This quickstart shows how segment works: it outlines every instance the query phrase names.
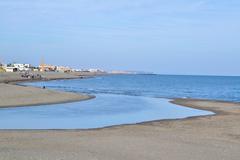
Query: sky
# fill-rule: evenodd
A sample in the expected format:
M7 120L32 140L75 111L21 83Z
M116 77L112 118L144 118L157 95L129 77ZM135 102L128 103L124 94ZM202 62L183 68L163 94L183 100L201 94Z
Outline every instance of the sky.
M183 74L206 75L240 75L240 0L170 0L109 0L0 0L0 61L7 62L14 62L31 63L37 66L43 58L46 64L67 65L76 68L101 68L107 70L122 70L145 71L163 74Z

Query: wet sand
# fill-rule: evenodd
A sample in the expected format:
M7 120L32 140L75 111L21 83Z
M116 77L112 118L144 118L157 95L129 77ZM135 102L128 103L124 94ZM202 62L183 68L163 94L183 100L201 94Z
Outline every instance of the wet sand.
M240 156L240 104L236 103L232 103L202 100L180 99L175 99L173 103L199 109L206 109L218 113L214 116L210 116L190 118L179 120L170 120L158 121L132 125L119 126L93 130L38 130L26 131L22 130L4 131L0 131L0 160L38 160L42 159L47 160L49 159L54 160L64 159L69 160L77 160L81 159L88 160L140 160L166 160L184 160L188 159L201 160L218 160L222 159L233 160L238 160Z

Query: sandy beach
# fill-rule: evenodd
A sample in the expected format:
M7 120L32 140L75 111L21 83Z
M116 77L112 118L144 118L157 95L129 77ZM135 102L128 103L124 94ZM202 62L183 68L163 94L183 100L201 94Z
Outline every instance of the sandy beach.
M29 79L22 78L19 73L1 73L0 76L0 108L11 107L31 106L36 105L55 104L60 103L64 103L77 101L86 100L93 98L93 96L76 94L74 93L69 93L38 88L32 87L26 87L13 84L7 84L2 82L9 82L7 83L15 82L28 81ZM46 80L61 79L66 79L79 78L79 76L63 73L42 73Z
M218 160L222 159L233 160L238 160L240 156L240 127L239 123L240 119L240 104L220 102L197 100L178 99L172 102L179 104L200 109L207 109L216 112L218 115L203 117L191 118L180 120L169 120L152 122L134 125L119 126L102 129L82 131L84 130L66 130L18 131L0 131L0 159L5 160L26 160L31 159L38 160L43 159L60 160L58 159L76 160L80 159L89 160L97 159L102 160L140 160L154 160L158 159L179 160L191 159L198 160Z
M199 109L213 111L217 115L210 116L190 118L179 120L167 120L151 122L133 125L125 125L93 130L0 130L0 160L58 160L62 159L67 160L77 160L81 159L88 160L144 160L183 160L187 159L202 160L218 160L222 159L233 160L238 160L240 156L240 103L235 103L203 100L183 99L174 99L172 103ZM27 87L5 84L0 84L0 106L4 107L9 106L18 106L23 105L51 103L85 99L82 95L78 95L71 93L66 93L40 89L31 87Z
M1 89L0 96L0 108L28 106L38 105L51 104L62 103L78 101L85 100L92 98L94 98L92 96L69 93L38 88L20 86L8 84L0 84L0 91Z

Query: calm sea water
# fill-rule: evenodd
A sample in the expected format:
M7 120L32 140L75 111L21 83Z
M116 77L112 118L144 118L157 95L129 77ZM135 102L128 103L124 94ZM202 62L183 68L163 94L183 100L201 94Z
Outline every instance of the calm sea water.
M62 90L66 91L79 92L90 94L107 94L124 95L135 96L154 97L177 98L198 98L205 99L222 100L229 101L240 102L240 77L232 77L210 76L178 76L156 75L118 75L114 76L106 76L88 79L78 80L80 79L70 80L65 80L45 82L40 82L28 85L40 86L45 86L49 88Z
M61 80L45 82L27 83L24 85L40 86L38 87L46 86L47 88L66 91L96 95L96 99L81 102L65 104L31 107L0 109L0 129L82 129L99 128L109 126L125 124L132 124L141 122L165 119L172 119L203 115L207 115L214 114L211 112L198 110L175 105L168 102L169 100L157 97L173 98L184 97L222 100L240 102L240 77L221 77L199 76L174 76L152 75L117 75L115 76L105 76L87 79Z

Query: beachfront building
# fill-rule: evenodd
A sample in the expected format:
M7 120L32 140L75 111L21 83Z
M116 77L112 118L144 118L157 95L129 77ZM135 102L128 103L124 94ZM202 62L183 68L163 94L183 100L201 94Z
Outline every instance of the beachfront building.
M13 69L14 68L17 68L17 70L22 72L23 71L30 71L31 69L31 65L29 64L25 64L16 63L12 64Z
M39 70L42 72L53 72L57 70L57 67L53 65L52 65L43 64L39 65Z
M57 66L57 67L56 71L59 72L63 72L64 73L68 72L72 72L72 69L69 67L61 66Z
M4 67L4 70L7 72L18 72L19 71L18 68L10 66L6 66L8 67Z
M11 64L4 64L6 65L2 65L2 68L7 72L17 72L18 70L19 69L15 67Z
M30 64L13 63L8 63L10 64L1 64L0 67L6 71L7 72L18 72L18 71L22 72L27 71L31 71L32 68Z
M38 67L34 67L33 66L32 71L37 72L39 71L39 68Z
M88 69L88 72L95 73L101 72L99 73L104 72L106 71L99 69Z

